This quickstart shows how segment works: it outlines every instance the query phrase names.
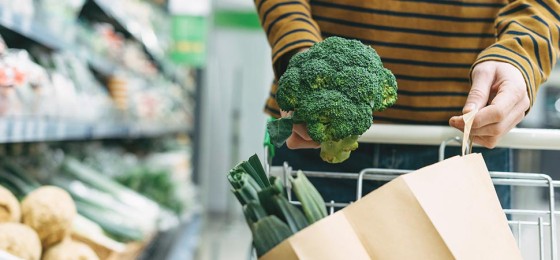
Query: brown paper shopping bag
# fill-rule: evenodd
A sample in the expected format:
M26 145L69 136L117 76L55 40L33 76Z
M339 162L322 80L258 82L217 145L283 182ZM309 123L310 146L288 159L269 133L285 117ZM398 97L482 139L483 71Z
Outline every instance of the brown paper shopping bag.
M357 202L295 234L263 256L261 260L278 259L493 259L522 259L515 240L508 226L506 217L501 208L482 156L478 153L461 157L457 156L399 177L369 194Z
M322 220L295 234L264 255L260 260L283 259L302 259L306 260L317 259L442 259L474 259L503 260L523 259L508 225L506 217L501 207L484 161L480 154L471 154L464 156L457 156L399 177L342 210Z

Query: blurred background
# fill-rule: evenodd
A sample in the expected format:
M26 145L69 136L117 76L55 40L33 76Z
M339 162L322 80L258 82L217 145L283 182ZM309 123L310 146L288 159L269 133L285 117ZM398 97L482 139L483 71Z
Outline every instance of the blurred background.
M89 244L102 259L248 259L251 238L226 179L226 174L234 165L256 153L263 159L263 144L266 116L262 109L273 77L270 60L270 50L251 0L0 0L0 185L6 186L20 198L29 190L44 185L56 185L68 191L76 202L78 213L85 219L74 226L72 237ZM560 68L556 68L549 80L540 90L536 104L521 126L529 128L560 128ZM516 166L519 171L544 172L559 180L558 151L516 150ZM543 199L540 191L517 191L517 203L535 204Z

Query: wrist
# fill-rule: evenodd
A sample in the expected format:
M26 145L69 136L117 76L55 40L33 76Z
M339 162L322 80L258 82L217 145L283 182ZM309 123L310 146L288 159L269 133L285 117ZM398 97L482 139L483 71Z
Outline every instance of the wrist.
M283 75L287 68L290 60L294 55L298 53L303 52L309 49L309 47L304 47L302 48L297 48L282 55L276 62L274 66L274 72L278 79Z

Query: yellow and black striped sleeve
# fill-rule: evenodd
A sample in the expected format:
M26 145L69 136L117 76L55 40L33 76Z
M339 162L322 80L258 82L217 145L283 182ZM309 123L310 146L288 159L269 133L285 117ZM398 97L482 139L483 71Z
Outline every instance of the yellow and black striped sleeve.
M559 52L560 30L560 3L554 0L546 0L524 1L512 1L500 11L495 22L497 41L479 54L477 59L473 66L481 62L488 60L495 60L509 63L518 68L522 73L525 79L527 85L529 97L532 105L539 86L546 80L556 62Z
M321 41L321 35L319 27L312 17L310 7L308 0L255 0L255 5L260 18L261 24L267 36L270 45L272 49L272 61L276 76L280 76L277 69L282 57L286 54L301 48L310 47L315 43Z

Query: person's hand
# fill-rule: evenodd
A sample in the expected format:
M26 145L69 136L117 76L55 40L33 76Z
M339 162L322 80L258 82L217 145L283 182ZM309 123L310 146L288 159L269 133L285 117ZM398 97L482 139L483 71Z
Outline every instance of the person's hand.
M286 140L286 144L289 149L298 149L319 148L320 144L312 140L307 131L307 128L305 124L294 124L292 129L292 133L290 137ZM284 117L291 116L292 112L281 111L281 116Z
M479 109L472 126L471 133L474 142L489 148L494 148L502 136L508 132L522 120L530 106L530 102L525 81L520 71L515 67L509 63L494 61L486 61L474 66L472 73L472 86L465 105L463 109L463 114L472 111L475 107ZM449 121L450 126L454 127L462 131L464 127L462 116L454 116Z

